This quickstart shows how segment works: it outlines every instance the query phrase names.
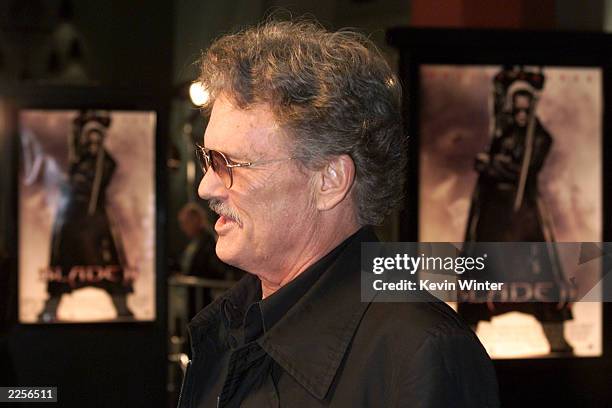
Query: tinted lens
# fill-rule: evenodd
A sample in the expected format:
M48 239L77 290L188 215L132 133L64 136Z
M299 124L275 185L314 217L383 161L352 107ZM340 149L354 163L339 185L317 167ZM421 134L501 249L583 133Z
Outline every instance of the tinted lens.
M232 184L232 178L231 169L227 167L227 162L224 156L219 152L212 150L210 150L211 167L219 177L224 183L227 188L230 188Z

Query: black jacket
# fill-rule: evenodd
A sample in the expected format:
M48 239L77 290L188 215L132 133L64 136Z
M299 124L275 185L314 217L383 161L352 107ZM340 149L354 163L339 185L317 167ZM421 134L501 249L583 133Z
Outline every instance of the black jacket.
M252 293L259 281L252 275L247 276L225 295L199 313L190 324L192 344L192 361L185 378L179 407L320 407L498 407L497 384L492 363L477 338L452 309L440 302L400 303L360 302L360 243L378 241L369 229L362 229L343 244L334 259L326 265L325 270L299 299L268 329L251 342L239 346L223 318L224 314L236 314L242 317L247 312L238 308L259 299Z

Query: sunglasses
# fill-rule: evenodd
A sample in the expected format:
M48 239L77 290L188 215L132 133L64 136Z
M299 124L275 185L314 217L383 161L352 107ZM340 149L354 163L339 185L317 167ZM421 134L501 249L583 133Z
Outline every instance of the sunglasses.
M293 157L278 159L262 160L250 162L235 162L227 158L227 157L224 153L214 150L208 149L196 144L196 157L197 157L204 176L210 168L212 169L223 182L226 188L230 189L233 184L233 169L236 168L250 167L263 164L292 160Z

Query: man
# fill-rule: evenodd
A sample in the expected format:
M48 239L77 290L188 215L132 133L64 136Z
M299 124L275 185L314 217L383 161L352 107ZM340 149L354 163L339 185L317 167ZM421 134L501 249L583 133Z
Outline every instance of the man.
M476 169L480 174L474 194L466 231L466 242L554 242L553 228L538 189L538 178L554 140L535 114L535 92L541 90L544 84L544 74L505 69L494 77L494 105L496 109L496 134L487 153L480 153L476 160ZM465 320L475 328L480 320L490 320L493 316L512 311L518 311L532 315L541 322L552 353L572 353L572 347L566 340L563 333L563 322L573 317L567 302L560 307L559 302L514 302L510 299L503 303L486 304L482 303L460 303L458 311ZM541 282L551 286L554 291L568 290L569 284L562 273L560 260L554 246L535 245L530 248L531 268L525 268L525 264L518 255L513 261L498 265L493 270L500 281L534 284ZM464 278L468 280L474 277L467 274ZM530 120L533 122L530 138ZM521 186L521 177L525 180Z
M68 177L68 185L64 189L53 227L49 270L54 272L48 280L47 290L49 294L43 309L38 316L40 321L48 323L57 321L57 312L63 294L84 287L91 286L103 289L109 294L117 314L117 318L131 320L134 316L127 303L127 295L133 291L133 281L126 276L125 269L127 263L117 228L112 223L106 208L106 192L111 182L117 166L116 161L104 146L104 141L112 119L107 111L84 110L74 119L70 150ZM97 277L89 277L93 272L103 269L107 271L101 279Z
M212 110L202 147L198 147L205 172L198 192L221 217L214 226L219 236L215 250L223 261L249 272L232 290L199 313L191 322L192 360L184 381L179 407L320 407L401 407L497 406L497 386L491 362L473 333L450 308L440 303L393 304L360 302L360 242L377 241L369 225L378 224L401 200L407 148L401 127L399 82L371 43L361 35L348 32L331 33L311 23L270 22L217 40L203 56L201 80L210 93Z
M216 243L214 231L204 211L198 204L192 203L188 203L179 210L178 217L180 228L190 241L183 252L181 258L181 272L187 275L198 276L211 279L226 279L226 266L220 261L215 252L215 247Z
M552 138L535 116L534 118L533 135L527 173L519 206L516 202L523 164L527 149L527 138L529 114L533 96L531 92L521 88L510 94L510 111L497 119L499 132L499 136L494 137L488 153L477 155L475 166L480 175L466 234L466 241L545 241L545 235L541 216L538 215L538 176L550 149Z
M234 276L234 269L220 261L215 252L216 241L215 234L207 215L198 204L191 202L184 205L179 212L178 217L180 228L190 241L182 253L180 261L180 269L183 274L209 279L224 280ZM197 297L200 293L204 306L212 301L214 294L210 288L192 287L187 289L187 311L189 318L193 317L202 306L198 306Z

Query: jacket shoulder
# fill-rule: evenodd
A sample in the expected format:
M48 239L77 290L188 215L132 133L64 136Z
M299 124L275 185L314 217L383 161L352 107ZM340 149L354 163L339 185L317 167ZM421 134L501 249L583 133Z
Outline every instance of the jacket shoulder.
M364 316L355 340L355 348L363 355L376 355L376 364L383 366L382 372L389 384L385 393L386 406L395 407L405 406L460 407L498 407L498 387L493 365L484 348L474 333L451 308L441 301L411 303L372 303Z
M436 301L426 302L412 302L392 303L372 302L364 315L360 328L370 333L374 333L381 338L389 337L401 340L402 349L411 344L415 350L420 347L427 338L449 335L464 335L478 342L476 336L452 308L442 302Z

